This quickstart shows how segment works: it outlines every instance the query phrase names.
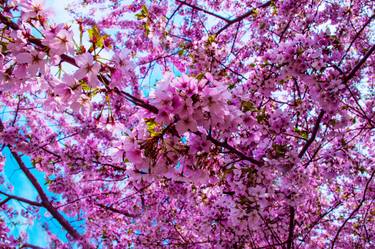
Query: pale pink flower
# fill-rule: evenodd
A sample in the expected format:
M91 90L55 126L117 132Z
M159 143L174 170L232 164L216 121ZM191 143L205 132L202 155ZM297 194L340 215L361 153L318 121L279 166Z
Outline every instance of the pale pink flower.
M60 55L64 53L69 53L73 52L73 35L71 31L66 29L62 24L56 26L52 26L51 29L46 32L45 33L45 39L43 40L43 44L47 46L51 49L50 52L51 55Z
M71 97L74 93L72 89L66 84L62 83L62 84L57 85L54 89L55 94L59 95L62 99L63 102L67 102Z
M87 83L92 87L96 87L99 83L99 82L97 77L100 69L100 65L94 61L94 60L93 56L89 53L84 53L86 54L79 55L75 60L77 64L80 68L75 72L74 76L79 80L83 79L83 78L87 77Z
M84 94L80 94L82 95L77 96L77 101L74 101L70 106L75 113L84 113L88 111L89 110L89 106L90 98Z
M15 70L14 68L13 74L16 78L21 79L22 79L26 78L27 74L27 64L18 64L17 66L16 64Z
M125 153L126 159L127 159L132 163L133 163L136 168L142 167L142 166L144 163L144 159L141 151L137 143L131 139L126 139L122 149Z
M186 116L179 120L176 125L176 129L181 136L184 133L189 130L193 132L196 131L197 131L197 122L190 116Z
M44 12L45 1L43 0L26 0L28 1L23 1L20 3L21 9L24 13L22 16L22 20L26 20L30 18L34 18L40 15Z
M16 55L16 60L18 64L27 64L27 69L29 74L32 76L39 72L44 75L46 65L45 62L45 53L34 50L33 51L20 53Z

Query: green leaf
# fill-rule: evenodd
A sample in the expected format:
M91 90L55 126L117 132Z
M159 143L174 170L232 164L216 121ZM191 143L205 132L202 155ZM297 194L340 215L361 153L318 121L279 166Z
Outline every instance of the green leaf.
M272 146L274 150L277 157L281 157L286 155L285 154L287 151L287 146L285 145L273 144L273 146Z
M202 72L198 74L195 78L199 80L202 80L204 78L205 74L205 73Z
M90 39L92 40L97 37L100 36L100 32L97 26L95 24L92 28L87 31Z
M4 55L6 53L8 49L7 50L8 43L6 43L2 41L0 41L1 51Z
M294 131L298 134L303 138L307 140L308 138L308 132L305 130L301 130L297 128L294 128Z
M274 1L271 1L272 10L272 14L275 15L279 14L278 13L278 10L276 5Z
M137 20L141 20L145 18L145 17L142 13L138 13L134 16L136 16Z
M146 22L144 25L145 32L147 36L150 34L150 29L149 22Z
M149 17L149 13L147 8L144 4L141 9L141 12L136 14L135 17L136 15L137 20L141 20L145 18L148 18Z
M214 34L215 35L210 35L208 38L208 44L210 45L216 41L216 35Z
M85 82L84 82L80 84L82 85L81 86L83 90L89 92L87 91L91 91L91 87Z
M257 111L256 107L254 105L251 101L242 101L241 104L241 108L243 112L244 112L253 111L251 112Z
M45 182L46 180L45 185L49 185L53 183L55 180L53 179L47 178L46 177Z
M264 110L258 114L256 118L258 122L258 123L262 123L268 120L268 116L265 112Z
M183 55L185 51L182 49L178 51L178 55L181 56Z
M255 18L258 16L259 12L259 10L255 8L251 11L251 15Z
M236 84L232 83L228 85L228 89L231 90L235 88Z
M104 41L110 36L106 34L101 35L99 28L95 25L90 29L88 30L88 34L91 42L95 45L95 47L99 48L103 48L104 46Z
M153 118L149 118L151 119L145 119L145 120L147 126L147 130L150 134L151 137L155 137L161 134L159 133L161 132L156 131L156 129L158 126L158 125Z
M256 64L255 63L251 63L249 66L253 68L254 67L256 67Z
M103 35L99 37L101 38L97 41L96 46L100 48L103 48L104 46L104 41L110 36L106 34Z
M147 16L149 16L149 13L147 7L144 5L143 5L141 10L142 12L143 13Z
M297 55L299 56L303 54L304 53L304 49L301 47L300 46L297 50Z
M183 43L179 43L178 47L182 48L180 49L185 49L186 48L186 44L182 42Z
M80 87L81 85L82 90L84 90L87 96L91 98L98 94L99 92L100 94L101 89L99 87L93 88L90 87L86 82L82 81L79 82L81 82Z

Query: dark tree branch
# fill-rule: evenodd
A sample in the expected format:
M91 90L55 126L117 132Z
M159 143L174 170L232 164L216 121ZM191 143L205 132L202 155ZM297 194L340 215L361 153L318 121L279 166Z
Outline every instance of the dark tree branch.
M119 214L123 215L130 218L134 218L139 217L139 215L131 214L125 211L114 208L112 206L108 206L98 203L96 203L96 205L108 211L109 211Z
M349 92L351 96L354 100L356 104L359 108L362 116L368 121L372 129L373 128L375 127L375 123L372 119L368 117L354 94L347 83L348 83L349 80L354 77L356 73L360 68L366 61L371 55L375 50L375 46L374 44L371 48L365 55L356 65L348 75L344 78L343 82L346 88Z
M14 30L19 30L19 26L15 23L10 20L11 19L7 17L0 13L0 22ZM39 47L44 50L48 50L48 47L42 44L41 40L31 35L26 39L31 43ZM60 57L62 62L66 62L74 66L78 67L78 65L76 63L74 58L70 56L63 54Z
M324 213L319 216L312 224L308 226L308 230L303 237L298 247L299 248L303 242L304 242L306 238L317 224L319 224L319 223L323 218L329 214L338 207L342 204L342 202L338 202L332 207Z
M191 4L184 1L179 0L175 0L179 3L183 5L189 6L191 8L195 10L203 12L209 15L213 16L226 22L228 23L232 22L230 20L215 13L209 11L197 6Z
M170 17L167 17L167 21L165 26L167 27L169 23L172 19L173 17L182 6L182 4L180 4L174 11L171 15Z
M42 247L37 246L27 243L25 244L24 244L19 248L23 248L38 249L45 249Z
M365 55L356 65L350 72L343 80L343 84L350 90L349 86L347 84L355 75L357 72L361 67L367 60L375 50L375 46L374 44L371 48ZM322 119L324 114L324 110L321 110L318 117L313 129L312 134L310 138L306 143L300 152L298 156L300 158L302 158L305 153L311 144L312 144L316 137L317 133L319 129L320 123ZM355 99L358 105L360 106L356 99ZM363 113L365 113L363 109L362 108Z
M372 54L375 50L375 45L373 45L368 51L365 55L356 65L346 77L344 78L343 83L346 84L347 84L349 80L350 80L354 77L357 72L366 61Z
M242 159L250 162L255 164L259 166L262 166L264 163L244 154L244 153L238 150L226 142L222 142L214 138L210 135L209 136L208 134L207 139L217 146L227 149L233 154L237 155L238 157ZM195 134L199 135L203 135L199 132L195 132Z
M315 123L311 136L303 147L299 154L298 155L299 159L300 157L301 159L310 146L314 141L316 137L321 122L324 114L325 113L324 110L321 110Z
M138 106L142 107L145 109L146 109L152 113L157 114L159 111L156 107L152 105L147 103L143 100L136 97L124 91L122 91L116 88L114 88L115 92L119 94L120 95L125 96L126 99L131 102Z
M2 191L0 191L0 194L7 196L7 197L4 201L0 203L0 206L4 203L10 200L11 199L12 199L26 203L33 206L37 206L42 207L42 204L41 203L26 199L27 198L19 197L14 195L8 194Z
M288 234L287 245L287 249L291 249L293 245L294 236L295 218L295 208L291 206L289 208L290 217L289 215L289 227Z
M357 206L345 220L339 228L333 240L331 245L331 249L333 249L336 242L342 230L346 224L359 210L362 206L363 204L366 200L366 194L371 182L373 177L375 173L375 171L373 171L370 178L369 179L366 184L361 201L360 202Z
M233 41L231 48L230 52L231 50L231 53L235 54L234 53L235 45L237 38L240 27L241 22L238 22L236 31Z
M261 5L256 8L253 8L247 12L242 15L235 18L236 19L231 20L223 27L217 32L216 31L216 36L217 36L230 26L235 23L239 22L255 13L255 11L259 8L263 8L267 7L271 5L272 1L269 1Z
M283 30L280 35L279 42L280 43L284 37L284 36L290 25L292 20L293 20L292 16Z
M74 239L78 240L82 239L81 236L70 224L55 208L51 203L40 185L37 180L34 176L29 170L23 162L20 156L11 148L10 149L12 155L16 160L19 166L24 173L37 191L42 201L42 204L51 214Z
M19 28L17 24L12 21L11 20L9 17L7 17L0 13L0 21L7 26L8 26L13 29L16 30L20 29Z
M354 43L358 38L363 31L371 22L375 17L375 14L371 16L368 20L356 34L355 36L346 50L344 54L344 55L340 61L338 65L340 66L350 49Z
M71 225L57 210L51 203L48 198L38 181L28 168L24 163L18 153L14 151L12 147L9 145L7 145L9 148L12 155L15 159L19 166L22 171L33 185L41 199L42 200L41 205L49 211L50 213L61 225L75 240L80 240L84 239L81 236ZM1 120L0 121L0 132L4 131L4 126Z
M156 114L160 111L156 107L147 103L143 100L136 97L124 91L114 88L113 90L118 94L123 96L129 101L136 105L141 107L151 112L152 113ZM240 158L251 162L259 166L263 166L263 162L254 159L254 158L247 156L241 152L236 149L232 146L225 142L221 142L214 138L210 136L207 139L216 145L228 149L232 153L236 155ZM17 25L9 20L0 13L0 21L7 25L13 29L18 31L19 27ZM74 66L78 67L73 58L67 55L63 54L61 57L62 61L66 62ZM253 13L254 9L235 19L227 24L232 24L238 22L242 20ZM98 75L98 79L104 83L108 90L112 90L109 88L110 82L108 79L102 75ZM41 42L40 40L32 37L28 41L34 44L46 48ZM270 1L258 7L260 8L268 6L272 3Z

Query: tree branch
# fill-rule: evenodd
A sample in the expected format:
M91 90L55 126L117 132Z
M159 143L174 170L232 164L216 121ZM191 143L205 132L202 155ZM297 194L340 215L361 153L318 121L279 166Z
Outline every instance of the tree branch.
M366 61L371 55L375 50L375 45L372 46L372 47L365 55L356 65L348 75L348 76L345 77L343 82L346 88L349 92L352 97L359 108L361 113L363 116L369 123L372 128L375 127L375 125L374 121L366 115L366 113L363 109L356 97L353 93L348 84L347 84L350 79L354 77L356 73L360 68Z
M324 114L325 113L324 110L321 110L315 123L311 136L303 147L299 154L298 155L299 159L300 157L301 159L310 146L314 141L316 137L321 122Z
M326 216L342 204L342 202L338 202L332 207L324 213L319 216L312 224L308 225L307 230L308 228L308 230L303 237L298 247L299 248L303 242L304 242L306 238L316 225Z
M8 17L7 17L0 13L0 21L7 26L8 26L13 29L16 30L20 29L19 28L17 24L11 21L12 20Z
M41 205L49 211L50 213L61 225L75 240L80 240L84 239L81 236L71 225L57 210L51 203L48 198L41 186L35 177L24 163L18 153L14 151L10 145L6 145L8 146L13 157L14 157L23 173L24 173L36 190L41 199L42 200ZM4 131L4 126L1 120L0 121L0 132ZM86 244L85 241L84 244Z
M118 94L122 95L129 101L136 105L141 107L155 114L159 112L158 108L152 105L147 103L143 100L136 97L124 91L114 88L113 90ZM230 145L226 142L221 142L214 138L210 136L207 139L216 145L228 149L232 153L237 155L241 159L249 161L259 166L263 166L263 162L254 159L254 158L247 156ZM0 21L7 25L13 29L18 31L19 27L16 24L10 21L0 13ZM78 67L73 58L67 55L61 55L61 59L66 62L77 67ZM253 8L252 10L237 18L231 21L230 24L236 23L236 22L240 21L250 15L254 10ZM101 75L97 77L106 85L109 91L110 90L109 86L110 82L108 79ZM39 39L33 37L28 40L32 43L39 46L44 47ZM269 6L271 2L269 1L258 8Z
M238 150L226 142L222 142L214 138L210 135L209 136L208 134L207 139L217 146L227 149L232 153L236 155L240 158L244 160L249 161L259 166L262 166L264 163L255 159L252 157L246 155L242 152ZM203 135L199 132L195 132L195 134L199 135Z
M42 247L37 246L27 243L23 244L20 248L24 248L37 249L45 249Z
M209 11L197 6L191 4L184 1L178 0L177 1L177 2L190 7L191 8L195 10L203 12L209 15L213 16L222 20L228 23L232 22L230 20L215 13Z
M365 55L356 65L350 72L343 80L343 84L350 90L349 86L347 85L348 81L352 79L361 67L371 55L375 50L375 46L374 44L371 48ZM324 114L324 110L321 110L318 117L313 129L312 134L310 138L306 143L300 152L298 156L300 158L302 158L305 153L311 144L312 144L316 137L317 133L319 129L320 123L322 119Z
M333 249L336 242L339 236L339 235L346 224L355 214L361 207L366 200L366 194L373 177L375 173L375 171L373 171L370 178L369 179L366 184L361 201L360 202L358 205L351 213L348 217L339 228L333 240L331 245L331 249Z
M0 206L4 203L10 200L11 199L12 199L26 203L33 206L37 206L42 207L42 204L41 203L26 199L27 198L20 197L13 195L8 194L2 191L0 191L0 194L7 196L7 199L0 203Z
M289 229L287 243L287 249L291 249L293 245L294 236L295 218L295 208L291 206L289 208L290 217L289 218Z
M345 84L354 77L356 73L360 68L366 61L371 55L375 50L375 45L373 45L365 55L356 65L346 77L344 78L343 83Z
M271 5L272 1L269 1L261 5L256 8L253 8L247 12L242 15L235 18L236 19L231 20L223 27L217 32L216 31L216 36L217 36L226 29L233 24L243 20L244 19L248 17L254 13L258 8L263 8L267 7Z
M357 39L363 31L367 26L367 25L371 23L371 21L375 18L375 14L373 14L362 27L356 34L355 36L346 50L344 54L344 55L340 61L338 65L340 66L352 46Z
M125 211L114 208L112 206L108 206L98 203L96 203L96 205L108 211L113 211L111 212L117 213L123 215L127 217L134 218L139 217L139 215L131 214Z

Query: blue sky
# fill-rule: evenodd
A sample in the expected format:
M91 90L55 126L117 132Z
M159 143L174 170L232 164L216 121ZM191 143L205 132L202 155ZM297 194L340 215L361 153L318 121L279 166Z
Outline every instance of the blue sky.
M20 216L15 219L10 220L18 224L14 226L11 226L12 234L16 237L20 236L20 234L24 232L28 238L27 242L31 244L43 247L47 246L47 235L45 230L42 226L44 223L47 224L51 231L64 241L66 241L66 233L54 219L53 220L47 211L42 208L39 212L40 218L34 220L32 224L27 223L27 219ZM6 159L4 170L4 184L0 185L0 190L18 196L32 200L36 200L37 197L37 193L26 177L19 168L15 160L11 155L9 149L5 148L2 152ZM58 1L46 0L46 7L52 11L53 21L57 23L70 21L72 20L67 11L64 10L67 5L73 1L71 0ZM12 200L7 203L18 211L25 210L26 204ZM44 175L33 168L32 172L42 184L44 182ZM8 119L7 109L6 107L1 110L0 116L3 121ZM29 158L23 156L23 159L26 164L31 166L31 162ZM11 221L5 217L3 213L0 213L0 216L9 222ZM43 184L41 185L48 194L47 186ZM7 189L7 186L13 186L11 190ZM1 196L1 201L5 197ZM49 196L53 196L50 192Z
M15 222L18 224L12 227L12 233L15 237L19 237L21 233L25 233L28 237L27 241L23 241L37 246L46 247L48 242L47 239L47 233L43 227L44 223L48 225L50 231L57 235L60 239L66 242L66 231L60 227L57 221L56 222L43 207L39 212L40 218L33 218L33 224L27 223L28 220L19 215L16 220L14 219L10 220L3 216L5 215L0 212L0 217L4 218L7 222ZM37 193L29 181L19 168L15 160L11 155L9 149L5 148L2 153L6 157L5 170L5 183L0 186L1 191L32 200L36 200L37 197ZM46 8L52 12L50 22L55 23L73 23L73 19L65 9L69 4L74 2L74 0L65 0L61 1L53 0L46 0L45 3ZM162 77L160 68L156 66L152 73L144 81L142 90L145 97L148 97L150 88L152 89L157 81ZM59 196L48 191L44 181L45 177L43 173L37 171L36 169L31 169L32 172L37 178L46 192L51 197L59 198ZM27 204L12 200L7 203L20 212L29 206ZM0 113L0 118L4 121L12 117L6 112L8 111L5 106ZM24 155L23 159L26 164L31 167L32 165L30 159ZM76 40L78 40L78 29L77 25L72 25L73 30L76 35ZM172 69L175 74L180 74L177 69L172 66ZM75 226L85 224L74 222ZM7 189L7 186L13 186L12 190ZM4 200L4 196L0 196L0 200ZM68 72L72 69L65 68Z

